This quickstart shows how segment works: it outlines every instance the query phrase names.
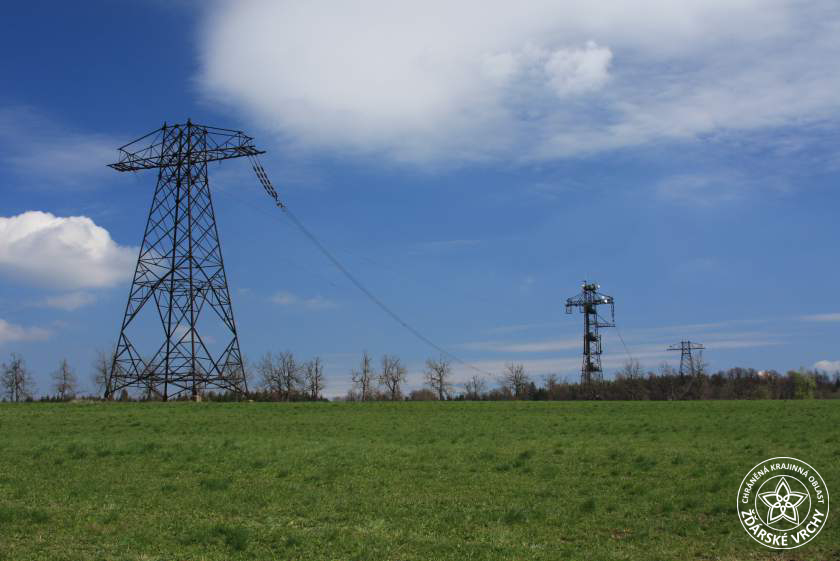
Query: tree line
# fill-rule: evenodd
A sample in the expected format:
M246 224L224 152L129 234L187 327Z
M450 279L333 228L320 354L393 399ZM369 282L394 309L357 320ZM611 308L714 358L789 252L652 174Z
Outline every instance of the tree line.
M404 396L400 391L400 383L406 380L393 367L394 357L383 356L380 372L375 372L369 355L364 353L359 368L351 372L352 386L343 399L347 401L390 400L398 399L417 400L467 400L474 401L515 400L655 400L840 398L840 371L830 375L826 372L804 369L788 371L785 375L773 370L766 371L737 367L710 373L702 358L695 359L686 373L680 373L668 364L662 364L657 371L644 370L638 361L630 360L609 379L587 385L565 379L557 374L544 375L537 379L530 375L522 363L507 363L499 376L493 378L482 375L473 375L458 386L462 388L455 392L450 362L442 358L426 360L424 372L424 388L413 390Z
M681 373L664 363L656 370L644 370L638 361L630 360L610 379L584 386L576 381L568 381L555 373L533 378L522 363L507 363L500 375L493 377L477 374L457 384L454 378L451 362L443 357L426 359L423 370L423 387L406 391L407 369L398 356L385 354L377 362L365 351L358 366L349 373L350 388L345 395L334 399L344 401L467 400L647 400L840 398L840 371L830 375L823 371L800 369L783 373L736 367L711 373L702 359L692 363L687 373ZM204 399L216 401L234 401L244 399L259 401L325 401L326 377L320 356L301 362L289 351L276 354L267 353L254 365L245 364L250 391L244 396L225 392L203 391ZM16 402L35 400L35 381L20 354L12 353L9 360L0 364L0 400ZM66 359L62 359L51 375L50 391L38 398L42 401L68 401L78 397L79 379ZM95 394L85 399L100 399L106 389L113 357L99 352L90 375ZM127 400L134 399L126 390L117 399ZM148 392L139 399L157 399Z
M0 399L13 402L32 401L36 388L32 373L27 367L23 358L18 353L12 353L9 362L0 363ZM55 398L62 401L70 400L75 397L78 381L75 373L69 365L66 359L62 359L56 371L52 372L53 387L55 391Z

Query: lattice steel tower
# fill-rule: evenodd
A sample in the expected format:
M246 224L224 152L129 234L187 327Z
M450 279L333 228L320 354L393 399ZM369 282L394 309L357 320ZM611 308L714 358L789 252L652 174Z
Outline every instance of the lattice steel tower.
M598 292L600 285L584 281L581 293L566 300L566 313L571 314L574 308L579 308L584 317L583 354L583 360L581 372L581 385L591 389L594 383L602 381L603 375L601 364L602 344L601 337L599 333L600 328L615 326L614 313L614 301L613 297ZM600 305L609 306L609 318L604 318L597 312Z
M681 351L680 367L679 372L682 377L688 373L693 376L695 373L695 362L692 353L693 350L704 350L705 348L702 344L694 343L690 341L681 341L679 345L672 345L668 347L667 351Z
M240 393L247 391L243 365L208 180L208 162L261 154L254 145L253 139L238 131L198 125L188 121L184 124L167 125L119 148L119 161L109 166L119 172L158 169L157 185L152 202L107 386L108 398L127 387L140 388L165 400L185 395L195 396L207 386ZM142 316L153 326L144 333L136 333ZM212 335L199 333L206 328Z

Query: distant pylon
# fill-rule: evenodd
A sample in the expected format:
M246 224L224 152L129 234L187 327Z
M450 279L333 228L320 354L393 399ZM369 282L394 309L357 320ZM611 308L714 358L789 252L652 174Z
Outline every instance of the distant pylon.
M166 125L120 148L118 162L109 166L119 172L157 169L157 185L152 202L107 386L107 398L128 387L140 388L148 395L166 400L185 395L196 397L207 386L240 393L247 391L246 381L208 180L208 162L261 154L254 145L253 139L238 131L198 125L188 120L185 124Z
M602 345L599 327L615 327L614 312L614 297L597 292L600 286L593 282L584 281L582 285L582 292L566 300L566 313L571 314L574 308L579 308L584 317L583 354L583 359L581 373L581 384L586 392L594 395L593 384L603 381L603 375L601 363ZM609 306L609 318L604 318L598 314L598 308L601 304Z
M692 353L693 350L703 350L706 348L701 344L688 341L682 341L677 345L672 345L668 347L668 351L681 351L680 367L679 371L681 376L685 376L686 374L695 375L695 362Z

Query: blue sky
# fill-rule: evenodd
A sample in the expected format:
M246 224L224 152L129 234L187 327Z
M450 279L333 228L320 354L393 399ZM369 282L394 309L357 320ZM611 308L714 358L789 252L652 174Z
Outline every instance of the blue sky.
M563 304L587 277L616 298L616 320L631 354L649 368L680 359L664 350L684 338L705 343L711 368L840 368L840 299L836 287L840 158L837 153L840 73L840 9L830 2L609 2L591 8L536 0L512 7L503 2L405 2L360 1L350 10L330 2L133 2L35 2L10 4L0 25L0 76L0 355L19 351L27 360L42 392L62 356L74 365L86 387L95 351L113 349L155 181L154 174L119 174L107 168L118 146L167 122L187 120L246 130L267 153L262 161L288 205L380 298L431 339L484 370L499 372L505 362L522 362L535 378L552 371L574 380L579 370L580 316L565 316ZM436 354L372 305L272 207L244 160L211 167L217 216L243 352L254 361L266 351L292 350L303 359L319 354L326 363L329 394L343 394L362 351L397 354L408 364L410 385L420 385L423 360ZM604 361L608 375L628 357L614 331L606 330ZM471 372L456 365L459 379Z

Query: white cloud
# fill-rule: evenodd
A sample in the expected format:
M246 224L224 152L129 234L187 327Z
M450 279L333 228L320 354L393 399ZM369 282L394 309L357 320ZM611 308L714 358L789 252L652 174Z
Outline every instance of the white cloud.
M823 314L817 314L801 316L798 318L802 321L829 322L840 322L840 313L827 313Z
M487 333L496 335L514 333L526 331L530 331L538 329L555 328L563 326L563 323L549 322L545 322L543 323L517 324L498 326L493 328L487 329Z
M270 300L273 303L281 306L296 307L301 307L310 310L323 310L333 308L336 306L335 302L320 296L316 296L309 298L303 298L286 291L281 291L272 296Z
M830 372L836 372L840 371L840 360L833 361L827 360L822 360L814 363L814 368L818 370Z
M45 298L38 305L45 307L58 309L66 311L73 311L89 305L93 303L96 299L91 294L84 292L73 292L69 293Z
M29 211L12 217L0 217L0 273L33 281L40 285L55 286L70 290L111 286L130 277L137 254L136 248L120 246L112 240L108 231L94 223L90 218L82 216L58 217L46 212Z
M120 142L107 136L70 130L27 107L7 106L0 109L0 162L26 179L27 184L39 187L87 188L101 183L107 177L116 173L105 166L115 159Z
M601 47L592 41L588 41L584 49L559 49L551 55L545 65L549 83L557 95L562 96L585 93L599 89L605 84L608 78L608 68L613 56L610 49Z
M16 325L0 319L0 344L8 342L20 342L44 340L48 338L50 334L48 330L36 327L24 327Z
M204 22L199 82L209 98L240 108L293 144L357 153L380 153L402 161L556 158L665 140L686 140L838 117L840 74L829 71L826 62L840 58L840 5L828 0L648 0L587 3L532 0L523 5L499 0L419 1L360 0L350 3L279 0L232 0L212 3Z
M659 197L673 202L695 206L709 206L721 203L737 201L745 196L748 189L743 182L735 178L721 175L690 174L667 177L657 184L656 190Z
M499 341L485 341L465 343L458 347L466 350L502 353L547 353L581 349L581 338L577 336L563 339L513 342ZM706 341L706 346L711 349L729 349L752 348L781 345L785 343L777 335L761 332L733 332L725 337ZM671 340L662 338L660 342L651 342L658 338L642 335L643 330L632 330L624 334L625 338L631 342L631 351L634 355L645 356L671 356L666 350ZM610 341L611 345L617 345L620 350L621 346L618 340ZM604 331L603 336L612 337L612 331ZM634 343L634 338L639 343ZM722 335L716 334L717 338Z
M298 298L290 293L286 292L279 292L271 298L272 303L277 304L283 306L289 306L297 303L299 300Z
M180 324L173 330L172 340L177 341L189 333L190 329L188 325ZM211 345L217 342L216 338L206 332L202 333L200 328L197 328L198 335L205 344L206 345Z
M779 178L764 178L759 182L751 178L738 173L724 171L716 173L683 174L666 177L655 185L655 190L658 197L669 202L698 207L707 207L750 199L759 192L772 193L784 193L790 191L790 186Z
M754 339L746 338L740 340L734 339L713 340L705 343L706 348L714 350L719 349L732 349L755 348L785 345L786 343L779 335L765 334Z
M538 353L563 351L571 349L576 349L581 346L580 336L566 339L525 342L514 342L492 341L474 342L458 345L462 348L468 350L510 353Z

